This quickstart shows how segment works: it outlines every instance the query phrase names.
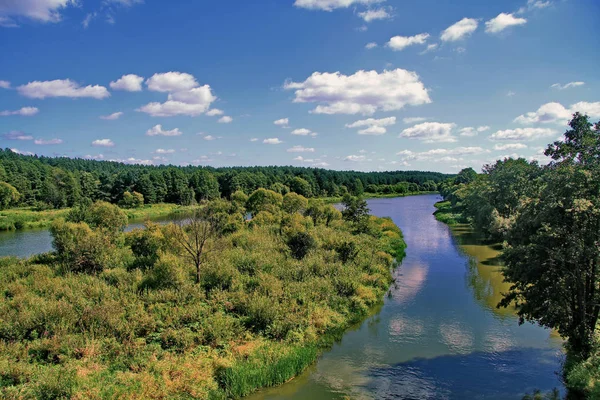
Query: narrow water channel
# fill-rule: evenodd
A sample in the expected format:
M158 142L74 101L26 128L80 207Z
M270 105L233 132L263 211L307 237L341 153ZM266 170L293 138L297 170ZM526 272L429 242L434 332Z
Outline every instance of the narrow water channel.
M495 306L506 286L498 269L497 249L483 244L467 231L459 228L453 233L449 227L435 220L433 204L439 199L437 194L388 199L375 199L368 201L372 213L379 216L389 216L401 227L408 245L406 258L395 274L397 283L379 312L351 331L303 375L282 386L261 391L250 399L458 399L521 399L523 395L536 389L548 391L556 387L563 391L559 376L562 358L561 341L548 330L529 324L519 326L512 310L498 310Z

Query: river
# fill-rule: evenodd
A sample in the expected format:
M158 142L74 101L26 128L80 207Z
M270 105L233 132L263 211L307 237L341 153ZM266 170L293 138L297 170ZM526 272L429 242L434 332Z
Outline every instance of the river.
M440 199L436 194L385 199L373 199L368 201L372 213L379 216L390 216L402 230L408 245L406 258L395 272L396 282L378 312L350 331L301 376L279 387L262 390L249 399L416 399L521 399L523 395L536 389L548 391L556 387L564 391L559 376L563 356L561 340L550 331L531 324L519 326L512 310L495 308L503 290L507 289L498 267L498 250L482 243L465 228L452 229L434 219L434 202ZM0 233L0 255L24 256L50 250L52 241L46 230Z

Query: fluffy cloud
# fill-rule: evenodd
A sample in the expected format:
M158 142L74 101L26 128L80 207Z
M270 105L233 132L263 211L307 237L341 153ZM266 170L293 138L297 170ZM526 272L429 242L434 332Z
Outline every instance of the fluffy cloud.
M158 124L153 127L147 130L146 135L149 136L178 136L182 135L182 132L177 128L170 130L163 130L162 125Z
M392 37L386 45L395 51L400 51L409 46L414 45L418 45L425 44L426 40L431 36L427 33L423 33L413 36L406 37L404 36L396 36Z
M386 9L382 8L378 9L373 9L358 13L358 16L362 18L364 21L368 23L374 20L380 20L387 19L391 18L391 16Z
M14 115L27 116L31 116L36 115L39 111L39 109L35 107L22 107L21 109L13 111L8 110L2 111L0 112L0 116L10 116Z
M229 116L222 116L218 121L218 123L231 123L233 120L233 118Z
M410 161L412 160L419 161L455 162L462 161L464 160L459 156L474 155L489 153L489 150L486 150L480 147L456 147L458 148L448 149L440 148L422 152L415 152L408 150L404 150L395 154L400 156L403 161Z
M35 155L35 153L28 151L22 151L18 149L14 148L9 149L14 153L18 153L16 154L31 156Z
M199 85L195 78L192 74L170 71L172 72L161 73L157 73L145 81L149 90L153 91L174 93L175 92L187 91L194 88L198 87Z
M425 121L428 119L424 117L405 117L407 118L403 118L403 123L408 124L416 123Z
M425 122L403 130L399 137L422 140L427 143L438 142L455 142L456 138L452 134L452 130L456 125L453 123Z
M450 42L458 41L465 38L469 36L476 30L478 26L478 22L476 19L468 18L464 18L443 31L440 37L441 41Z
M97 147L113 147L116 145L115 144L112 140L108 139L97 139L99 140L95 140L92 142L92 146Z
M516 129L500 130L492 134L490 137L491 140L507 140L514 141L533 140L541 138L555 135L556 131L551 129L543 128L518 128Z
M362 155L349 155L344 158L344 161L357 162L367 161L366 160L366 156Z
M427 45L426 49L419 53L421 55L428 53L437 49L439 45L436 43L431 44Z
M250 142L256 142L260 139L256 138L252 138L251 137Z
M498 33L512 26L516 26L526 24L527 20L523 18L514 17L513 14L500 13L498 16L490 20L485 23L486 27L485 31L488 33Z
M367 49L372 49L377 47L378 46L377 43L373 42L370 42L365 45L366 50Z
M0 80L0 88L5 89L10 89L11 85L9 81Z
M2 135L4 139L11 140L33 140L33 136L27 134L21 131L11 131Z
M386 127L396 124L396 117L387 117L389 118L376 119L370 118L363 120L359 120L349 124L344 125L348 128L358 128L360 127L365 128L358 131L358 134L365 135L379 135L383 134L387 132Z
M558 83L551 85L551 89L552 88L560 90L563 90L575 87L582 86L586 83L581 81L576 81L574 82L570 82L566 84L562 85Z
M573 104L567 109L562 104L555 102L543 104L536 112L529 112L519 116L513 121L521 124L550 123L566 124L573 114L577 112L588 115L593 118L597 118L600 117L600 102L580 102Z
M203 137L203 139L209 141L216 140L216 137L215 137L211 135L207 135Z
M174 149L164 149L160 148L156 150L153 152L156 154L172 154L176 152Z
M527 148L528 146L524 144L520 143L509 143L505 144L497 144L494 146L494 150L498 151L519 150Z
M53 139L46 140L42 139L36 139L34 142L34 144L39 145L53 145L62 144L64 140L55 138Z
M318 135L317 133L305 128L298 128L300 129L296 129L291 132L292 135L305 136L313 136L313 137Z
M295 89L295 103L321 103L311 112L319 114L355 114L360 113L369 115L379 110L384 111L392 111L401 109L407 105L419 105L431 103L428 92L416 73L402 69L381 72L361 70L352 75L344 75L339 72L331 73L316 72L303 82L288 82L284 85L285 89Z
M263 143L268 144L272 144L272 145L284 143L278 138L268 138L263 140Z
M124 113L122 112L116 112L109 115L104 116L100 116L100 119L109 120L116 120L120 118Z
M209 116L216 116L223 115L225 111L218 109L214 108L216 109L211 109L206 112L206 115Z
M287 152L293 153L302 152L315 152L315 149L313 148L308 148L298 145L296 145L291 148L287 149Z
M467 137L472 137L477 136L479 132L480 133L486 131L490 129L489 126L481 126L477 128L471 127L467 127L460 129L459 134L460 132L460 136Z
M520 8L517 13L521 14L530 11L537 9L542 9L547 7L551 5L553 3L549 0L528 0L526 6Z
M90 85L83 87L67 78L66 80L40 81L31 82L25 85L21 85L17 89L20 94L26 97L32 98L43 99L49 97L58 97L81 98L88 97L98 99L102 99L110 96L110 94L105 87L97 85Z
M144 79L143 77L132 74L123 75L120 79L110 82L109 86L114 90L122 90L132 92L137 92L142 91L142 83Z
M61 20L60 10L70 5L77 5L77 0L11 0L0 2L0 20L4 26L16 26L16 23L9 17L23 17L40 22L57 22Z
M374 4L379 3L386 0L295 0L294 6L301 8L316 10L331 11L335 9L343 8L347 8L354 5L370 5Z
M279 119L273 122L275 125L280 126L285 128L289 127L289 119L287 118L281 118L283 119Z

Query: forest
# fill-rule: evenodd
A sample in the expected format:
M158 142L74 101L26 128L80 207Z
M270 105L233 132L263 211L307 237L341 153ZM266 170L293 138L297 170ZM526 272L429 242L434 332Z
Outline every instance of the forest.
M230 198L234 192L240 191L248 195L260 188L267 188L283 195L292 191L306 197L340 197L347 193L358 196L365 192L384 194L405 194L423 191L437 191L437 184L447 178L447 174L432 172L409 171L373 172L339 171L311 168L273 166L269 167L234 167L220 168L185 166L155 166L129 165L117 162L21 155L6 149L0 151L0 209L21 206L33 207L39 210L71 207L83 201L102 201L129 206L144 204L166 203L189 205L218 198Z
M493 243L503 243L504 278L511 286L498 307L515 305L521 323L528 321L556 330L566 340L567 358L564 368L565 384L571 391L593 398L600 398L600 343L598 335L598 320L600 308L600 122L592 124L587 116L575 113L563 138L547 146L545 153L552 161L544 166L522 159L506 159L484 166L482 175L469 168L440 184L440 191L446 201L437 204L436 218L450 224L468 223Z

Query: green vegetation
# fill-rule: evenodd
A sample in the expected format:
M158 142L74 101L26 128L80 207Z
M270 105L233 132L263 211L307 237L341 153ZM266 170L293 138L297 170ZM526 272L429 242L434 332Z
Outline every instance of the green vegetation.
M302 372L331 341L333 336L365 317L371 308L380 302L392 281L391 270L404 255L405 244L400 229L389 219L369 216L362 200L346 197L353 210L342 213L324 202L307 199L295 193L282 194L262 189L252 194L234 193L231 201L217 199L194 208L187 223L163 225L148 223L145 229L122 232L127 220L125 211L105 201L79 205L51 223L55 251L25 260L0 257L0 398L13 399L29 398L46 399L238 398L263 387L281 384ZM252 212L252 221L243 220L249 208Z
M549 145L544 153L553 160L549 165L541 167L533 161L506 159L484 167L483 175L477 175L471 170L464 170L455 178L440 184L440 191L449 202L439 204L438 219L453 222L466 220L491 240L504 243L503 259L505 264L503 272L506 281L512 285L498 306L515 305L521 323L529 321L557 330L567 341L568 359L564 370L567 387L600 398L600 364L598 332L597 328L600 308L600 122L592 126L587 116L575 113L564 138Z

